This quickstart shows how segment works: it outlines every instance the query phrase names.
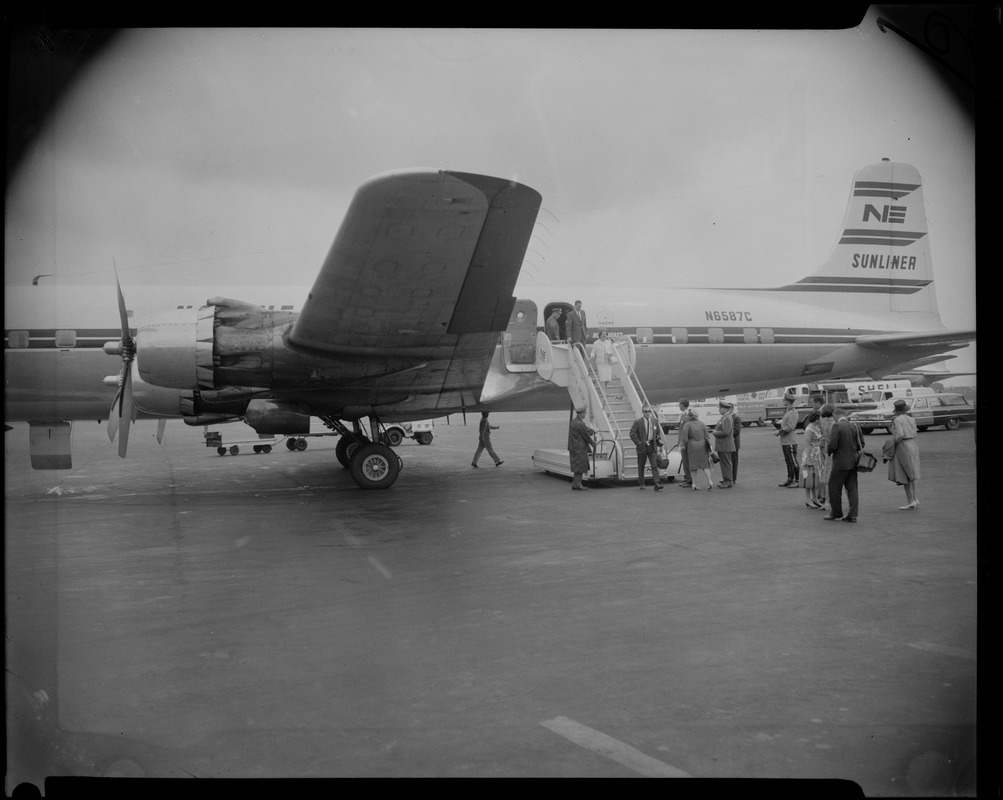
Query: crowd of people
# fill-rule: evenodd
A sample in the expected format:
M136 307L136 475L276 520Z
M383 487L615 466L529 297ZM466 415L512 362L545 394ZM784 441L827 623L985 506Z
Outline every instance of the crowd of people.
M841 409L826 403L820 395L812 397L812 409L805 420L803 441L799 457L798 432L801 425L794 392L784 394L784 412L777 430L787 476L778 486L802 489L806 508L829 511L822 520L856 523L859 509L858 456L864 448L863 435ZM684 480L677 486L694 490L731 489L737 484L742 422L732 402L722 398L719 404L720 419L711 431L685 398L679 401L680 417L677 440ZM906 402L898 400L890 436L883 448L883 459L888 465L888 479L904 487L907 501L900 510L918 509L917 483L921 474L915 422L909 415ZM650 470L655 492L663 490L658 461L665 448L664 436L655 411L647 403L629 432L636 449L639 489L646 489L645 470ZM595 432L584 422L585 408L578 408L569 426L568 443L574 490L587 490L584 480L589 471L589 457L595 450ZM589 330L581 300L576 300L570 311L554 305L544 326L550 340L586 344ZM605 329L600 329L589 356L604 388L610 380L614 349ZM502 462L491 447L488 413L484 411L480 426L478 446L471 466L477 467L478 458L485 449L499 467ZM715 483L712 473L712 463L720 464L721 480ZM843 510L844 491L847 502L846 514Z
M787 409L778 431L787 475L780 487L802 489L806 508L828 511L823 520L857 523L859 508L858 459L864 448L863 434L842 410L816 397L805 421L802 448L798 457L798 413L794 407L795 396L789 393L784 399ZM742 422L731 401L723 399L719 402L720 418L711 431L686 400L679 400L680 420L676 439L684 478L677 486L694 490L731 489L737 484ZM888 479L904 487L907 502L900 510L918 509L917 484L920 477L920 465L915 422L908 413L907 403L899 399L894 405L895 413L890 437L883 445L883 459L888 465ZM640 489L646 489L646 470L650 469L655 492L663 489L658 461L665 448L665 437L654 410L645 403L641 416L631 426L630 437L636 448L638 469L637 481ZM589 456L595 451L595 432L584 423L585 408L578 408L569 428L569 451L573 474L572 490L585 489L584 476L589 472ZM713 462L720 466L721 480L715 483L712 472ZM846 512L843 506L844 492L846 496Z

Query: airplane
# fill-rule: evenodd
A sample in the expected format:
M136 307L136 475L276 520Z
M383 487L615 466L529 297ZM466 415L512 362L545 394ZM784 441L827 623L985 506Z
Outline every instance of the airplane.
M558 348L567 347L544 336L542 324L555 306L567 312L576 298L586 300L592 338L601 327L627 347L632 371L652 405L687 398L738 394L794 383L904 370L968 345L976 331L945 329L937 308L922 183L915 166L886 159L856 170L838 240L822 264L793 283L767 288L653 289L641 294L632 287L534 289L524 298L513 294L542 199L531 187L500 178L452 171L412 170L377 175L359 187L312 288L223 289L178 287L122 288L116 275L117 309L110 292L93 301L79 288L53 284L6 288L5 421L29 423L32 467L69 469L71 421L105 419L125 458L130 424L139 419L181 418L193 426L240 419L261 435L307 433L312 416L341 434L335 456L362 489L385 489L396 481L401 462L378 435L381 423L483 411L566 410L581 402L552 372ZM101 324L81 325L85 312L101 312ZM161 313L149 315L151 292Z

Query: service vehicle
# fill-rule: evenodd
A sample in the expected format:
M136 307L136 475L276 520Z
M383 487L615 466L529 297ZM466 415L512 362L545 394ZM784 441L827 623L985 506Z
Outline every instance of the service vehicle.
M814 407L811 398L815 396L821 396L826 404L830 404L845 411L848 415L858 411L873 409L883 400L899 396L910 396L916 391L908 380L892 380L882 381L854 379L847 381L800 384L779 390L779 397L772 397L766 401L766 418L773 423L775 428L779 428L785 410L783 396L790 391L796 395L794 407L798 414L797 429L803 429L808 415Z
M707 425L708 429L715 427L721 415L718 404L719 398L712 398L708 399L699 399L691 401L689 409L696 412L701 420ZM669 403L659 406L659 422L664 433L672 430L678 430L681 414L678 403ZM734 395L727 398L734 403Z
M383 436L388 445L397 446L406 438L413 439L422 445L430 445L433 440L433 424L432 420L384 424Z
M874 409L852 413L848 416L865 434L881 429L890 434L895 402L899 398L906 402L911 416L916 420L918 430L923 431L935 426L943 426L949 430L957 430L963 422L974 421L976 417L976 409L961 393L932 392L885 400Z

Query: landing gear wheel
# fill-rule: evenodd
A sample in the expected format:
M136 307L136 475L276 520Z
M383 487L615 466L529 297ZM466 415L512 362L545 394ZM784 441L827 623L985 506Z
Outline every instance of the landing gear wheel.
M302 451L306 450L308 446L308 441L304 438L298 438L295 443L295 447L297 451Z
M378 443L369 443L358 448L351 457L349 468L353 479L361 489L385 489L390 487L397 479L401 466L401 462L398 456L389 446Z
M218 455L222 456L226 455L227 451L228 450L224 447L218 447L217 450Z
M336 457L343 467L349 468L351 460L355 452L360 446L358 442L347 436L341 436L336 446Z
M432 443L433 438L433 434L429 432L422 432L417 434L416 438L419 444L424 445L428 445Z
M230 454L235 456L238 455L239 451L239 447L236 445L232 446L231 446L229 450Z

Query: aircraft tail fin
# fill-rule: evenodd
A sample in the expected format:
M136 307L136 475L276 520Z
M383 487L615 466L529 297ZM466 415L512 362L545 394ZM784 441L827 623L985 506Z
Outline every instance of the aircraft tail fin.
M852 310L882 312L895 311L937 315L925 204L921 176L913 165L886 160L860 168L854 176L844 222L837 242L827 258L814 272L796 283L781 287L782 291L816 293L814 300L817 304Z

